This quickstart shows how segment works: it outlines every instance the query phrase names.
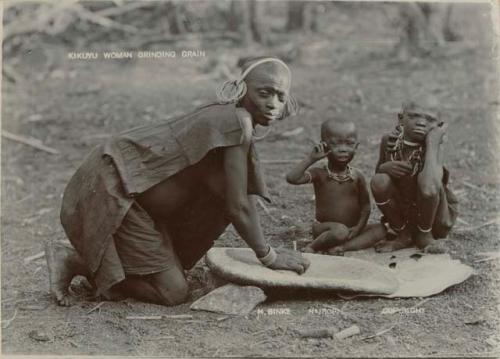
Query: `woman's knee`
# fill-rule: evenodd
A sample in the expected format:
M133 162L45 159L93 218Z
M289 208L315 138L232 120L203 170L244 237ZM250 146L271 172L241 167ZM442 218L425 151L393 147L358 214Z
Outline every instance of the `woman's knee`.
M375 196L380 195L384 195L388 194L392 184L392 181L390 176L384 173L378 173L373 176L370 182L370 185L372 192Z
M169 306L180 304L186 301L189 295L189 287L181 271L177 270L173 271L164 271L154 276L152 283L158 294L161 304Z

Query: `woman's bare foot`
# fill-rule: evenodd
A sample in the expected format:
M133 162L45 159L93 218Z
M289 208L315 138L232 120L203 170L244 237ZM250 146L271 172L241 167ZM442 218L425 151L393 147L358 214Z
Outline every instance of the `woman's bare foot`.
M344 252L345 252L342 246L336 246L328 249L327 253L330 255L339 256L344 256Z
M77 267L81 266L81 261L75 250L62 242L47 242L45 245L45 253L49 274L50 288L55 297L58 304L62 306L71 306L71 301L68 292L68 288L74 276L84 273Z
M384 253L391 252L410 247L412 243L411 235L409 231L405 229L406 230L402 230L394 240L383 240L375 245L375 251L377 252Z

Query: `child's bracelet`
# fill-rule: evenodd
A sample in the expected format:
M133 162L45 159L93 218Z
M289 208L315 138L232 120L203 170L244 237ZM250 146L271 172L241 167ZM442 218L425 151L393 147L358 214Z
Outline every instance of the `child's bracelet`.
M274 249L270 246L269 245L269 250L267 254L263 257L258 257L259 261L265 266L268 267L272 265L275 261L277 257L277 254Z

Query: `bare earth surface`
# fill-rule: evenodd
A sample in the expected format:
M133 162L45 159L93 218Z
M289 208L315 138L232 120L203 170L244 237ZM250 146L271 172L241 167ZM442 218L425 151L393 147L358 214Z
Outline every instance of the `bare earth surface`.
M65 237L58 219L62 190L89 150L110 135L137 125L159 121L213 99L213 88L223 80L217 69L227 62L231 69L238 56L248 55L247 51L222 44L188 44L207 51L207 57L195 59L66 61L66 50L53 48L58 66L44 78L40 78L39 63L26 60L19 69L29 75L30 81L19 85L3 83L2 129L37 138L61 153L54 155L2 138L1 278L2 282L2 353L7 354L76 354L155 355L181 357L262 356L403 356L498 355L499 281L498 260L479 262L481 252L499 251L498 224L489 222L499 214L499 178L497 132L494 123L499 104L496 92L491 37L480 35L491 27L487 7L478 11L460 10L464 42L445 45L428 58L399 62L389 55L395 36L392 29L374 18L370 7L353 24L346 15L337 17L334 30L327 34L297 38L300 50L291 65L294 76L292 89L302 107L301 115L278 124L271 135L257 145L274 202L261 214L265 232L274 246L292 247L292 241L308 238L313 216L312 187L286 185L284 175L292 164L271 161L301 159L319 137L319 124L327 117L348 116L358 123L361 144L353 163L368 176L373 174L380 136L394 126L398 109L406 97L435 96L442 105L443 118L449 123L447 163L452 175L451 185L460 199L460 218L448 241L452 256L473 267L477 272L469 280L421 303L421 299L367 299L345 300L333 293L269 293L269 299L246 317L240 318L188 310L190 303L171 308L131 301L101 303L78 297L82 288L75 286L74 307L59 308L49 294L47 268L43 258L25 262L27 258L42 251L44 242ZM297 331L309 328L346 328L354 324L360 327L360 334L344 340L301 338ZM215 245L245 247L244 242L230 228ZM193 319L130 320L126 316L170 315L191 314ZM192 288L198 288L202 279L203 263L190 272ZM418 304L422 309L415 313L387 313L383 308L410 308ZM284 139L277 135L300 126L305 130L298 135ZM370 340L365 338L392 328ZM373 221L379 217L378 211L373 209Z

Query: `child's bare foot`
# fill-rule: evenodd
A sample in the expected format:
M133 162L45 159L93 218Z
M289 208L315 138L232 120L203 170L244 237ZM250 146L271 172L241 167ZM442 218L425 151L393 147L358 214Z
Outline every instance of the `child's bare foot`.
M414 237L415 245L420 249L422 249L434 243L435 240L430 230L425 230L425 231L418 229L420 230L417 230Z
M308 245L304 247L300 250L304 253L316 253L316 252L313 248Z
M379 243L375 245L375 251L383 253L391 252L410 247L412 242L411 238L411 234L406 230L402 230L394 240L384 240Z
M342 246L336 246L328 249L327 253L330 255L339 256L344 256L344 250Z
M75 250L60 242L45 243L45 253L49 274L50 288L53 294L55 295L57 303L62 306L70 306L71 304L70 298L68 294L68 288L74 276L78 274L73 267L73 263L72 257L78 256Z
M423 248L424 253L435 254L439 254L448 253L448 249L443 240L432 240L434 241Z

